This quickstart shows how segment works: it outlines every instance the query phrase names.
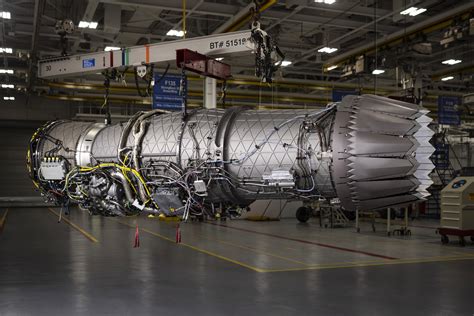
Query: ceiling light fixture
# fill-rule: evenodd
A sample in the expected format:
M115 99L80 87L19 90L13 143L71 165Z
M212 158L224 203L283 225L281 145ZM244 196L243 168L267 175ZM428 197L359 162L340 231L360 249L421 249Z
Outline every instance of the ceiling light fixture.
M314 0L315 3L320 3L329 4L333 4L337 1L335 0Z
M120 47L106 46L104 49L104 51L110 51L121 50L121 49Z
M176 29L172 29L170 30L165 34L168 36L183 37L184 35L184 31L180 30L182 31L174 30Z
M220 61L221 61L225 58L223 57L218 57L216 58L215 59L215 60Z
M318 52L321 53L325 53L330 54L335 52L339 49L337 48L326 47L328 46L318 49Z
M12 84L1 84L1 88L8 88L13 89L16 87Z
M373 76L374 75L377 75L385 73L385 70L381 69L376 69L372 71Z
M331 65L333 66L328 66L327 69L327 71L331 71L337 68L339 66L335 65Z
M292 62L287 60L283 60L281 63L281 66L284 67L288 66L292 64Z
M416 16L427 11L427 9L423 8L411 7L405 10L400 12L401 16L402 15Z
M0 74L13 74L14 72L14 70L10 69L0 69Z
M449 76L441 78L442 81L448 81L454 79L454 77L452 76Z
M3 11L1 12L0 13L0 18L7 19L11 19L11 14L12 13Z
M462 60L453 59L450 59L443 61L442 64L450 65L454 65L462 62Z
M15 97L10 97L6 96L2 98L6 101L14 101L15 99Z
M6 53L10 54L13 53L13 49L11 48L4 48L0 47L0 53Z
M78 25L79 28L85 28L96 29L98 25L98 22L94 22L80 21Z

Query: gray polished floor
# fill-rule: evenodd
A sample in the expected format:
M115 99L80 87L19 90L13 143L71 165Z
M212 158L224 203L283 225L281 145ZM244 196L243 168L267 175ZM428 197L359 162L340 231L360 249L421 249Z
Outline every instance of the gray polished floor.
M454 243L443 247L431 228L424 225L414 229L412 237L387 237L381 233L355 233L353 229L322 229L315 223L302 226L294 220L260 223L234 220L226 223L193 223L181 224L182 244L175 244L176 223L145 218L111 219L90 216L80 211L71 212L68 222L57 223L57 216L45 207L24 209L10 209L0 236L0 315L283 315L474 315L474 247L471 243L463 249ZM140 228L140 248L132 248L136 223Z

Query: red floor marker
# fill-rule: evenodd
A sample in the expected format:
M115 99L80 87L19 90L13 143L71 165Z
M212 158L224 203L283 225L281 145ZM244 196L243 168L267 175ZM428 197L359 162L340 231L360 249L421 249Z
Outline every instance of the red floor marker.
M140 247L139 232L138 224L137 223L136 228L134 243L134 248L136 248Z
M177 224L176 229L176 243L181 243L181 235L180 226L181 225Z

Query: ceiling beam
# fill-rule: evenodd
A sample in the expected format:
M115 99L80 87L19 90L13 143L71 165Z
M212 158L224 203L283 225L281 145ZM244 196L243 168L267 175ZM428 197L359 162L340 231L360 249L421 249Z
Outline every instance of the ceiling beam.
M383 46L395 41L399 40L411 34L423 31L429 28L437 28L442 27L441 23L449 20L464 13L469 12L474 9L474 2L470 0L470 2L456 7L440 14L424 20L411 26L393 33L385 38L378 41L378 46ZM327 65L336 65L354 56L360 55L374 49L373 43L368 43L332 58L327 61Z
M107 3L121 5L125 7L137 8L160 9L172 11L182 12L181 1L155 0L141 0L140 3L134 3L129 1L117 0L98 0L102 3ZM195 13L202 14L230 17L234 14L230 13L238 10L239 6L230 5L217 3L211 3L205 2L199 10L195 10ZM186 0L189 7L194 7L199 0Z
M346 13L349 15L355 15L369 17L374 18L373 8L363 6L361 2L358 3L361 4L356 7L349 3L345 2L342 3L338 2L332 5L329 5L314 3L314 0L286 0L286 7L292 9L296 6L301 6L306 9L315 9L320 11L336 13ZM377 13L376 18L380 17L391 12L383 9L379 9Z
M330 18L319 16L314 15L309 12L305 12L304 14L296 14L290 19L287 18L286 21L291 23L300 24L304 23L305 24L319 26L323 24L326 27L331 27L345 29L355 29L363 27L366 27L366 23L342 18ZM271 10L265 13L261 18L263 19L278 20L284 19L288 12ZM379 25L378 28L380 32L391 33L400 29L394 26L384 25Z

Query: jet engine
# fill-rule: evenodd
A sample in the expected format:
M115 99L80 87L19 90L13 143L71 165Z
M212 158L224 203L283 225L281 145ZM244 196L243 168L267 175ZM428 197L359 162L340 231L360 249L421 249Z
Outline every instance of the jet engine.
M28 169L33 182L46 198L60 205L75 202L92 213L107 216L124 216L145 212L183 217L224 216L238 215L254 201L260 199L296 199L310 203L317 200L337 202L346 210L374 210L421 201L429 194L426 190L432 182L429 175L433 167L430 157L434 150L429 141L434 133L427 127L431 120L426 115L428 111L417 105L372 95L346 96L340 103L331 104L321 110L255 110L239 107L224 109L199 109L186 114L159 110L138 113L127 122L110 125L79 121L56 121L45 124L32 137L28 154Z

